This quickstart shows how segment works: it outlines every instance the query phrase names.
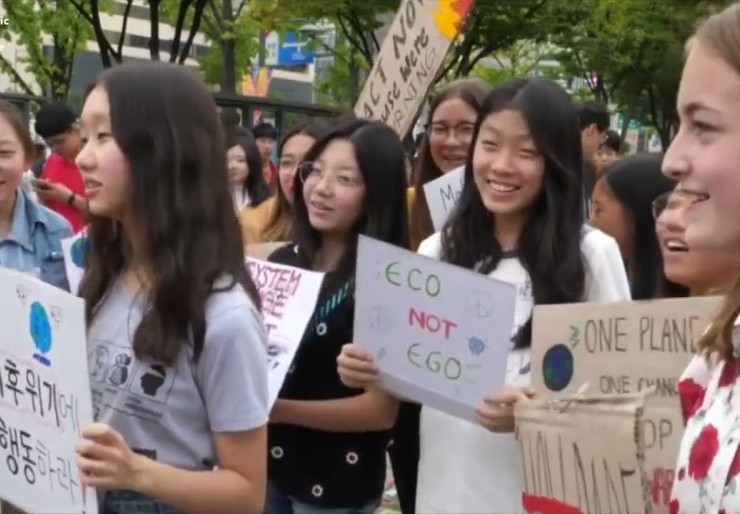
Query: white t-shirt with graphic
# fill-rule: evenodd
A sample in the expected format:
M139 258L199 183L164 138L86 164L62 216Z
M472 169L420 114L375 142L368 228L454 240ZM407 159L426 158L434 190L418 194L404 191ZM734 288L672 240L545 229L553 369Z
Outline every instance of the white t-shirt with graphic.
M186 345L171 368L150 360L139 361L134 355L132 345L133 336L147 307L146 298L132 295L119 279L104 299L89 331L89 365L95 418L120 432L133 450L156 460L182 469L195 470L211 469L218 464L212 432L248 431L266 424L268 417L268 393L266 336L259 312L242 288L238 285L229 291L213 293L206 304L206 330L204 346L197 363L192 361L192 347Z
M417 512L428 514L440 513L515 514L522 512L523 474L520 455L514 434L495 434L478 425L424 406L421 413L420 430L420 454L417 496ZM587 227L581 245L588 271L585 302L611 302L629 300L631 296L624 266L616 242L603 232ZM517 293L513 335L529 318L533 308L532 289L529 275L515 256L501 259L497 268L488 276L517 285ZM531 379L530 351L513 349L509 356L505 384L510 387L525 387L530 385ZM441 234L437 233L421 243L418 253L433 258L439 258L441 251Z

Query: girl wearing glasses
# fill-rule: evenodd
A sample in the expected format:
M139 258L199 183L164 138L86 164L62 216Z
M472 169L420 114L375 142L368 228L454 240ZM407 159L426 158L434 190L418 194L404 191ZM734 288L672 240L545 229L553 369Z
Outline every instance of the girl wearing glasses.
M342 385L337 372L336 361L343 345L353 340L354 282L358 234L362 234L404 248L408 245L404 149L397 135L383 123L362 120L333 131L313 146L300 166L295 181L293 243L276 250L268 260L326 273L315 309L271 415L269 433L269 486L266 513L273 514L329 512L347 514L373 514L379 505L384 486L386 465L385 454L397 413L398 401L379 389L358 390Z
M668 296L686 296L675 290L675 285L668 283L663 274L663 265L656 235L651 207L652 201L659 195L673 189L675 182L664 176L661 171L661 157L652 155L635 155L614 163L596 183L592 196L590 223L610 235L616 240L627 271L633 300L653 299Z

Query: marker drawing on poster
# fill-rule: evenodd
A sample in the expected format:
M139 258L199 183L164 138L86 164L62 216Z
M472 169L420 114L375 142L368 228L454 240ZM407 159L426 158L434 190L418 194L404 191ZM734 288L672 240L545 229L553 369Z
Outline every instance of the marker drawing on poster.
M93 421L91 394L87 362L86 331L83 300L19 272L0 268L0 404L0 498L28 512L38 514L78 513L97 514L97 497L94 490L85 490L80 483L75 450L82 428Z
M590 384L590 393L607 395L636 394L655 386L657 394L646 403L643 429L645 442L646 466L651 487L652 509L657 513L667 513L675 470L674 466L683 433L683 424L677 387L680 376L696 352L698 340L720 305L720 298L704 297L604 304L581 304L535 307L533 322L532 371L533 386L538 392L556 396L573 394L584 383Z
M463 188L464 182L464 171L465 167L461 166L444 174L440 177L424 185L424 192L435 232L440 231L443 227L445 222L456 205Z
M81 232L74 236L60 241L61 243L65 265L65 269L70 289L73 294L77 294L81 280L84 274L84 266L88 241L85 230Z
M540 400L519 403L515 406L516 426L516 440L520 450L524 483L522 507L525 514L590 514L595 513L626 514L651 512L645 470L643 433L640 429L647 394L588 397L570 397L562 401Z
M275 402L316 305L324 274L305 270L289 266L248 258L247 265L261 297L263 317L268 334L268 361L270 406Z
M474 0L403 0L385 39L355 106L355 114L361 118L380 120L390 126L401 136L405 136L412 124L435 78L452 43L459 33L467 15L473 6Z
M468 420L474 420L474 409L480 405L484 396L501 389L504 385L507 360L511 345L516 289L514 285L419 255L361 235L358 246L354 330L355 340L375 355L383 386L391 392Z

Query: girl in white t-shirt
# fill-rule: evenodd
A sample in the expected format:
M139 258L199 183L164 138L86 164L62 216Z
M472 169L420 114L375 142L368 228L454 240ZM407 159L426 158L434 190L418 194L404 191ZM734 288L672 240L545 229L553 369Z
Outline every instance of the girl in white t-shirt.
M522 511L523 475L514 433L514 403L533 397L530 383L531 316L533 305L628 300L630 296L626 274L615 241L600 231L583 226L582 177L582 155L577 114L566 93L551 81L519 79L498 86L485 100L476 125L474 142L465 173L465 184L457 207L443 230L421 243L419 253L516 284L518 291L513 339L499 344L512 344L504 391L491 391L476 411L478 425L423 406L419 433L421 446L416 511L426 513L477 513L510 514ZM378 379L372 357L356 345L347 345L339 359L339 372L346 384L364 388Z

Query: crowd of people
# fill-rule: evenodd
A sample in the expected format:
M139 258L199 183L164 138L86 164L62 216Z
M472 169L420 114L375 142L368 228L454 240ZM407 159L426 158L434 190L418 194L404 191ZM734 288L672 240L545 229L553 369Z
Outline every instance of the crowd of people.
M9 104L0 102L0 264L69 290L60 241L84 230L90 243L78 294L86 305L89 352L107 344L132 349L137 360L157 369L177 370L167 403L156 422L129 415L121 408L127 394L92 385L96 422L84 428L76 450L82 484L98 491L102 513L163 513L372 514L381 503L389 454L402 513L521 513L523 478L515 436L514 405L536 396L530 385L533 306L547 304L641 300L684 296L725 295L724 307L701 338L699 354L687 369L679 388L686 425L670 507L671 513L740 512L738 443L740 312L740 89L740 3L704 21L688 44L678 98L679 128L665 155L624 155L619 136L609 130L609 113L598 103L575 104L561 86L543 79L518 78L493 87L475 80L457 81L433 97L410 183L407 152L397 134L382 122L358 119L310 122L283 135L272 163L278 136L271 125L224 129L209 91L196 75L183 67L161 63L126 64L106 70L86 94L80 117L62 103L45 104L36 115L35 129L52 151L39 178L27 178L38 155L22 115ZM517 285L514 327L507 367L506 388L482 398L474 424L391 394L380 387L374 359L353 336L355 263L359 234ZM266 335L261 319L259 295L245 265L245 249L256 243L282 243L267 260L326 274L316 306L275 406L268 406ZM440 232L433 229L423 185L462 166L465 179L458 203ZM700 477L691 466L697 458L710 463Z

